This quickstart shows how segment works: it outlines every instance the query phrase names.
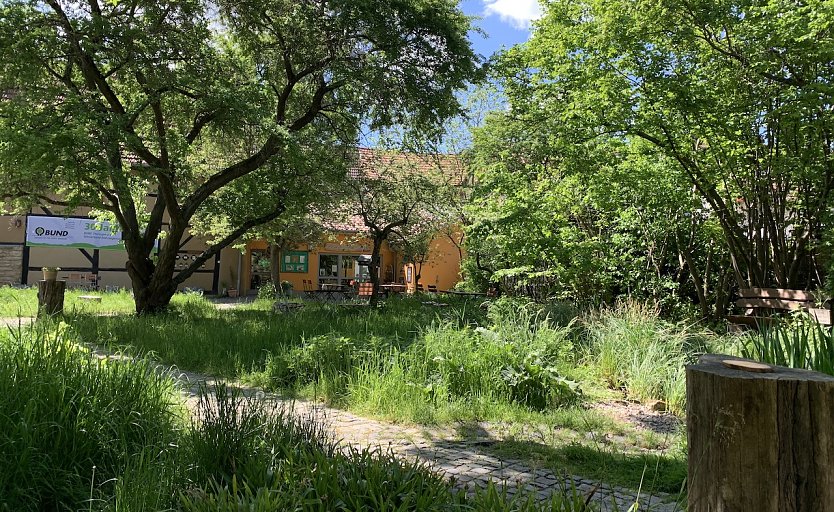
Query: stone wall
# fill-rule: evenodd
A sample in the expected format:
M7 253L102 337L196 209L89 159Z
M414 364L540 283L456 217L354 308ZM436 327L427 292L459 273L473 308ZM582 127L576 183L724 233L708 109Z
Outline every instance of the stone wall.
M15 284L20 284L22 271L23 246L0 246L0 285Z

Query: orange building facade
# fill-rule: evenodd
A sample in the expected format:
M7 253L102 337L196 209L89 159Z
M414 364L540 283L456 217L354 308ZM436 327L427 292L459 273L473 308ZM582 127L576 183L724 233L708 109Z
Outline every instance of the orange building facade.
M131 284L125 268L127 253L122 250L102 250L55 247L33 247L26 244L27 215L0 215L0 285L32 285L42 278L41 268L45 266L60 267L59 278L68 281L69 286L88 287L100 290L130 288ZM332 233L319 243L301 245L280 254L279 279L292 283L293 291L305 290L305 280L317 289L322 284L348 284L352 281L367 281L372 242L356 232ZM269 247L267 241L255 241L247 244L243 251L230 247L223 250L183 283L180 287L218 294L235 287L241 295L255 293L259 287L270 280ZM451 289L459 280L461 253L447 236L438 236L433 243L428 259L422 266L420 283L425 287L431 285L440 290ZM410 291L415 291L416 267L403 262L402 255L386 243L382 247L380 267L381 283L405 283ZM201 238L188 236L184 239L177 258L177 268L184 268L208 247ZM59 213L37 209L29 215L60 217ZM72 214L77 218L85 218L81 212Z

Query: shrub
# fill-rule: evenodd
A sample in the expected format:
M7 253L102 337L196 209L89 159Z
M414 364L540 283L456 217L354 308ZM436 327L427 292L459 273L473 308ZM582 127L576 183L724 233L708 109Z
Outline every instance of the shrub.
M509 321L504 317L499 317L503 322L493 324L493 329L479 328L474 330L449 324L434 326L423 334L425 358L428 364L428 385L441 384L452 396L469 399L481 396L517 403L538 410L565 405L575 401L579 394L578 386L559 375L556 365L571 352L572 345L567 336L567 329L550 327L545 320L530 325L531 318L517 312Z

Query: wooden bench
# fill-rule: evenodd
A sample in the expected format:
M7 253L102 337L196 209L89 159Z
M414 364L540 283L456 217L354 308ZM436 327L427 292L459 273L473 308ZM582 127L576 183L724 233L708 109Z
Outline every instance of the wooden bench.
M774 288L744 288L739 290L739 299L734 303L745 313L726 317L732 330L737 330L742 326L757 328L771 324L777 318L790 312L800 310L804 311L817 320L820 324L830 326L832 322L831 306L824 308L815 307L815 298L811 292L803 290L782 289Z

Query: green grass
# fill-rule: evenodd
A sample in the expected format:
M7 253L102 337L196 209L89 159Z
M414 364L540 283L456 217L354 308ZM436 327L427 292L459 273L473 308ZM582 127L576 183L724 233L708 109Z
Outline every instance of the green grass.
M9 510L76 510L79 505L101 493L113 493L115 479L140 458L150 463L166 457L165 451L178 437L178 416L177 399L170 381L154 372L151 366L141 361L108 361L98 359L67 337L66 325L46 322L30 328L0 331L0 469L0 510L5 506Z
M421 463L402 461L382 450L342 448L329 437L321 424L294 416L222 386L203 391L195 417L189 422L182 421L183 410L168 378L142 360L101 360L74 342L73 331L61 323L39 322L32 327L0 332L0 510L181 511L293 510L314 512L319 510L446 511L484 510L526 512L582 512L596 509L585 507L582 495L556 495L550 503L537 503L532 495L507 496L492 486L467 497Z
M680 323L671 323L661 318L657 309L649 305L628 301L619 304L614 308L592 313L584 319L586 361L611 388L622 389L628 398L641 401L662 399L673 412L681 415L685 407L685 365L696 361L699 354L708 351L709 334Z
M273 313L270 301L258 301L229 310L218 310L202 296L178 293L166 314L146 317L86 310L67 316L79 339L137 355L147 355L178 368L240 380L284 395L321 400L363 415L392 421L432 425L469 424L487 420L512 431L559 432L559 436L532 438L513 434L507 449L536 463L549 457L549 467L603 478L636 489L648 460L660 456L672 467L681 468L686 456L668 451L681 437L661 442L649 433L607 420L604 415L584 409L590 401L628 398L666 400L677 412L683 408L683 364L695 357L705 342L702 333L692 334L658 318L654 310L634 304L574 320L572 309L557 304L544 306L515 300L500 300L483 309L478 301L445 300L447 307L424 306L417 297L390 300L380 309L348 308L331 304L310 304L292 313ZM608 463L589 457L567 457L564 446L575 445L601 452ZM662 466L671 480L660 482L666 491L680 485L679 473ZM611 433L615 441L597 447L600 431ZM123 311L118 299L105 296L101 307L111 304ZM620 455L644 464L617 464ZM533 441L546 450L526 448Z
M135 306L132 295L129 291L124 290L116 292L102 292L74 289L66 290L64 306L65 313L81 312L91 314L112 314L121 313L128 314L135 312ZM37 287L18 288L7 286L0 286L0 318L31 317L37 315ZM93 295L102 297L101 302L87 301L78 298L85 295ZM172 303L176 304L187 299L187 294L177 294Z
M739 339L740 354L744 357L775 365L812 370L828 374L834 376L834 336L829 328L820 324L806 314L799 312L789 319L778 321L759 332L753 332Z

